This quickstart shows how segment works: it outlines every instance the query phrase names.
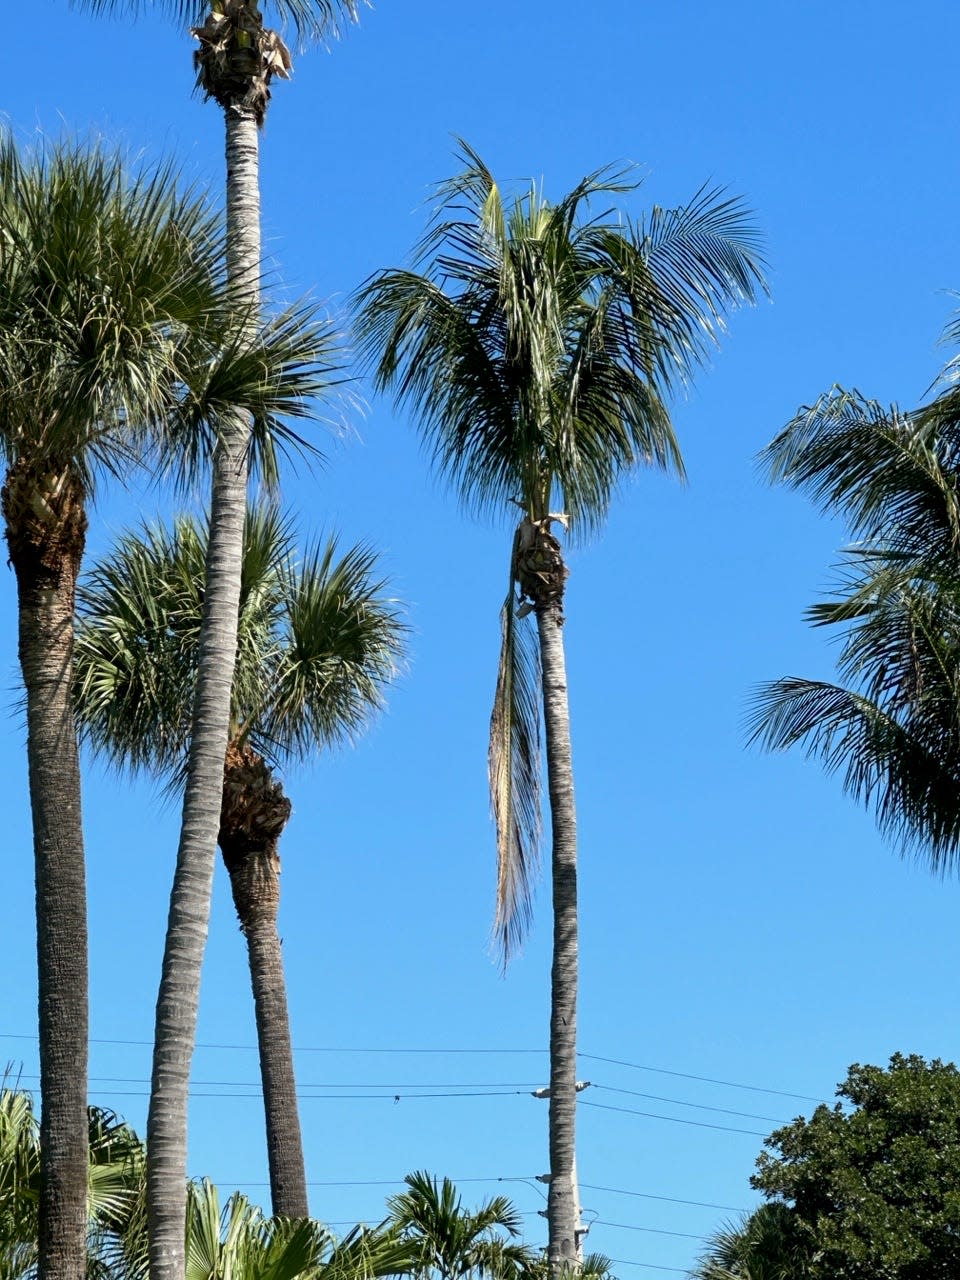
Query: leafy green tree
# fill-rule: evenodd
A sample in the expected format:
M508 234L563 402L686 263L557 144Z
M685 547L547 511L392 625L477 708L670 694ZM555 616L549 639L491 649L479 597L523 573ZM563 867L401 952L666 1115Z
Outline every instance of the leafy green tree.
M960 842L960 496L958 462L960 438L960 394L952 387L920 410L907 414L837 388L797 415L765 452L773 475L810 494L819 505L846 518L858 542L844 553L845 569L837 598L816 604L807 614L814 625L836 627L844 637L838 663L842 684L790 677L760 687L752 718L752 736L774 750L798 745L842 776L845 789L875 812L880 828L902 851L919 852L939 872L953 865Z
M418 1280L520 1280L536 1270L538 1259L536 1252L518 1241L521 1225L520 1215L507 1197L497 1196L486 1201L475 1211L466 1209L454 1184L446 1177L441 1182L424 1172L416 1172L404 1178L408 1190L387 1200L389 1220L412 1246L416 1261L414 1273Z
M360 291L358 327L364 356L376 370L376 384L412 407L438 470L451 480L465 505L502 517L515 506L521 515L513 533L500 663L491 728L489 769L499 857L496 930L505 960L521 938L530 915L530 893L540 834L539 700L542 696L551 820L554 929L550 1039L550 1115L549 1255L552 1269L576 1266L579 1249L574 1170L578 946L576 830L567 689L562 626L567 568L555 524L581 536L601 524L620 476L645 463L682 474L681 456L663 398L677 383L686 381L712 343L726 307L751 298L762 281L756 234L738 201L702 190L687 208L653 211L636 226L613 213L583 217L588 202L627 192L635 185L608 171L594 172L554 205L536 187L506 205L490 171L470 148L461 143L465 171L440 187L441 208L417 255L416 270L387 270L370 279Z
M359 545L339 555L334 539L297 557L291 526L273 505L249 511L244 536L237 657L218 838L249 955L264 1096L273 1213L290 1217L307 1196L281 946L277 926L280 892L279 840L292 808L273 770L282 763L304 761L327 746L355 737L383 702L383 690L398 668L405 630L369 549ZM181 787L188 757L192 706L198 670L207 532L183 516L171 532L157 527L126 535L80 584L80 625L76 645L76 702L83 735L118 767L147 771Z
M213 466L203 630L190 757L157 1010L148 1130L150 1215L154 1240L153 1280L183 1280L182 1226L186 1160L189 1068L195 1038L201 965L208 927L210 896L219 822L222 770L229 728L230 690L235 652L251 417L239 409L225 417ZM289 74L291 56L280 35L265 26L256 0L152 0L81 0L92 11L132 14L151 6L189 24L199 46L195 58L199 89L223 109L226 138L226 224L229 274L238 305L254 328L259 310L262 263L259 176L259 137L274 76ZM335 35L341 20L356 18L355 0L274 0L271 7L279 20L292 23L300 39ZM306 1199L285 1204L285 1212L306 1213Z
M809 1120L801 1118L773 1133L765 1142L769 1150L761 1154L751 1184L775 1203L789 1206L800 1247L808 1254L807 1270L799 1274L810 1280L954 1280L960 1272L960 1073L954 1065L896 1053L887 1068L854 1065L836 1093L841 1100L832 1107L820 1105Z
M321 385L315 360L330 347L327 335L294 311L264 329L238 328L226 289L223 241L204 203L177 191L173 172L129 174L117 155L65 143L23 156L5 135L0 143L0 444L6 468L1 501L9 559L17 579L19 654L25 690L29 776L36 864L43 1176L41 1199L40 1273L61 1280L81 1280L85 1246L87 999L85 889L79 772L71 695L74 593L84 546L88 503L103 475L121 475L146 455L199 467L226 415L254 412L261 427L275 425L277 411L300 411L301 398Z

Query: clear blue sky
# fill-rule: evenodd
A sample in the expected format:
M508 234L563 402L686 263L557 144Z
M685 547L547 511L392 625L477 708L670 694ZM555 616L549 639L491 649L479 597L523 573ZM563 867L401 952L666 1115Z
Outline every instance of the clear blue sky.
M744 750L742 720L751 685L783 674L830 675L831 647L802 623L845 536L797 495L765 486L753 457L797 408L837 381L881 399L917 404L948 354L935 344L959 286L956 6L809 0L802 4L540 0L471 4L381 0L339 46L299 56L292 84L277 84L262 144L266 246L288 287L327 300L333 313L372 270L402 263L422 230L430 184L452 172L452 135L464 136L503 180L539 177L556 194L605 161L636 161L648 178L632 205L683 202L706 180L745 195L766 233L774 302L734 317L722 352L674 414L691 478L686 488L652 473L626 484L602 537L571 555L567 632L582 873L581 1075L599 1086L582 1095L578 1157L590 1246L612 1255L622 1278L684 1270L725 1212L684 1202L749 1208L748 1177L763 1134L813 1103L690 1076L827 1099L851 1062L885 1062L894 1050L958 1059L958 888L898 859L816 765ZM370 411L330 447L325 470L290 476L284 490L304 527L378 545L413 626L410 662L384 716L359 746L286 778L295 811L285 840L282 921L313 1211L333 1223L377 1219L392 1185L415 1167L455 1177L470 1200L505 1189L527 1215L530 1240L545 1239L535 1176L546 1169L546 1107L525 1092L546 1079L549 896L544 886L528 947L503 978L488 954L495 852L485 790L485 744L508 552L507 530L470 523L426 472L411 425L366 392ZM3 112L17 133L97 130L137 154L177 156L188 178L221 189L222 122L218 110L191 97L191 41L167 21L94 21L57 0L38 0L7 15ZM93 1098L143 1126L156 986L176 840L177 812L90 766L84 779L91 909ZM251 1000L241 936L218 868L191 1111L191 1170L268 1201ZM31 853L22 724L13 709L1 745L7 830L0 1056L36 1073ZM94 555L126 524L170 509L163 493L104 494L89 535ZM0 666L12 709L17 690L13 575L0 592Z

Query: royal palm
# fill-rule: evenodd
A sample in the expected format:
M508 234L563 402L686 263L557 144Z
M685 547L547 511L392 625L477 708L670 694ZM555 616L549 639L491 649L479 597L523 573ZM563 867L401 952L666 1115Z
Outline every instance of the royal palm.
M222 795L219 842L249 954L264 1095L273 1213L290 1217L306 1216L308 1207L278 922L280 865L278 845L292 808L273 769L280 763L306 761L322 748L355 737L382 702L383 688L396 671L404 629L376 571L375 556L361 545L339 554L332 540L297 557L288 523L270 506L248 514L244 541L237 660L233 686L226 770L221 769ZM76 649L77 707L84 736L119 767L145 770L180 786L185 771L199 655L207 535L191 519L180 518L171 534L160 527L127 535L82 583L78 602L81 620Z
M465 171L441 187L441 208L419 251L414 270L388 270L369 280L359 295L359 333L379 388L393 388L398 401L410 405L440 471L451 480L465 503L504 517L517 512L503 615L503 642L491 728L490 778L499 856L496 928L505 958L517 943L529 916L531 879L539 833L538 699L542 696L552 833L553 953L550 1040L550 1128L549 1258L552 1271L576 1264L579 1248L574 1171L577 961L577 869L574 795L563 636L566 565L556 525L575 536L594 530L605 516L619 476L643 463L682 472L681 457L665 403L666 392L689 376L709 345L726 306L751 297L761 280L755 235L737 201L702 191L687 209L655 210L637 226L607 210L589 217L587 204L629 192L634 184L605 170L591 175L554 205L536 187L506 203L488 168L464 145ZM523 619L535 617L535 641Z

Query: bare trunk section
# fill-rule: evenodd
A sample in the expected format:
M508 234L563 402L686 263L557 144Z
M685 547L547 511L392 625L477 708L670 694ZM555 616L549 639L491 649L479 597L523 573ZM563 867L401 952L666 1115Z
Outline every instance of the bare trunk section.
M88 1134L87 1099L88 1003L86 893L77 738L72 706L74 598L86 527L81 489L70 475L35 477L15 466L4 484L3 503L10 559L17 575L19 607L19 655L26 694L28 768L34 839L38 967L41 1112L40 1143L41 1166L39 1268L40 1280L84 1280L86 1269Z
M221 808L224 762L229 732L231 690L236 652L250 423L242 412L226 424L214 460L206 581L195 706L180 838L157 1005L151 1094L147 1130L147 1192L151 1280L183 1280L185 1265L184 1229L186 1198L188 1087L196 1031L201 969L208 929L212 881ZM252 109L226 108L227 220L230 271L254 324L260 257L257 121Z
M279 860L273 847L249 853L230 873L235 901L247 944L254 1001L263 1092L272 1207L274 1216L307 1217L309 1212L302 1141L298 1109L284 970L277 921L279 901Z
M227 752L219 842L230 878L234 902L247 945L254 1000L263 1093L273 1215L302 1218L309 1215L304 1157L299 1119L284 969L277 925L280 896L280 862L277 845L291 813L291 804L265 761L248 746L232 744Z
M562 627L561 600L557 599L536 608L542 665L545 739L552 831L553 955L551 989L549 1134L550 1176L548 1203L548 1264L551 1276L578 1269L580 1258L580 1228L575 1158L576 1091L576 1031L578 968L578 934L576 829L568 698Z

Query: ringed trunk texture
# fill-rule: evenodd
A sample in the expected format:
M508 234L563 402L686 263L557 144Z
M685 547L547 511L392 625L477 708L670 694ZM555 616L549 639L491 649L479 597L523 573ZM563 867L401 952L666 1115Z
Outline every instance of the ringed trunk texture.
M237 914L246 939L254 1001L265 1114L266 1135L273 1215L294 1218L309 1215L304 1156L299 1118L282 951L277 925L280 896L278 841L290 815L291 804L265 762L250 749L231 746L227 755L219 843L229 875Z
M147 1197L151 1280L183 1280L185 1265L184 1229L186 1201L188 1091L190 1067L196 1035L201 969L207 934L230 717L231 691L236 654L250 422L246 414L238 412L224 427L214 458L205 592L192 732L176 868L171 898L156 1015L151 1095L147 1128ZM260 268L260 240L257 120L251 108L226 108L227 218L229 269L245 306L254 307Z
M28 767L35 856L41 1110L40 1147L41 1165L39 1263L40 1280L84 1280L86 1269L88 1136L87 1098L88 999L86 894L77 739L72 704L72 676L75 588L84 546L86 524L81 486L69 472L36 476L21 465L12 467L2 491L9 555L17 577L19 612L19 656L26 694Z
M550 1180L547 1209L548 1225L548 1263L551 1276L577 1269L580 1261L579 1198L576 1183L575 1146L576 1102L576 1029L578 973L578 932L576 826L568 700L560 599L536 608L542 667L545 740L552 833L553 952L551 986L549 1134Z

